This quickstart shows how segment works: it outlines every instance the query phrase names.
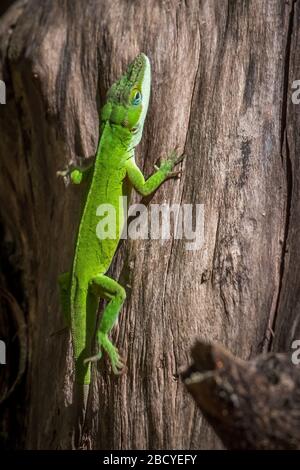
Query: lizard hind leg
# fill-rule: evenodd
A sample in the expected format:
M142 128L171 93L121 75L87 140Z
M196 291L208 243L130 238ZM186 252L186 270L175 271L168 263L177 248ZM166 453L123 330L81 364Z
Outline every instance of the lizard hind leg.
M104 310L97 333L97 338L100 350L98 354L85 360L85 362L92 362L100 359L102 355L101 348L103 348L108 355L111 363L112 369L115 374L119 373L124 369L124 365L119 355L117 348L113 345L108 336L118 317L121 308L125 300L126 296L124 288L114 280L102 274L100 274L92 279L90 282L90 287L93 293L99 297L100 297L109 301Z

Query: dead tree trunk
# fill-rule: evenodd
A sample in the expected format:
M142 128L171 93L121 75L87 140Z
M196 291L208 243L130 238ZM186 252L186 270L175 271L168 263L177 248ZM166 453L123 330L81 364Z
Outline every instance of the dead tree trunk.
M206 418L227 448L236 449L277 450L300 450L300 369L299 364L293 362L290 354L274 353L263 354L249 361L244 361L233 356L224 348L216 344L207 344L198 340L192 351L193 362L191 367L182 374L186 386Z
M188 361L189 349L196 336L223 343L237 356L247 359L271 347L270 326L275 330L274 348L288 349L292 338L300 332L297 308L299 300L298 250L299 199L299 114L290 99L292 81L297 79L300 7L297 2L241 0L134 1L20 0L0 19L0 77L7 84L7 105L0 105L0 158L1 284L23 310L27 326L28 348L27 372L20 389L2 408L1 428L4 446L45 449L71 448L75 411L72 402L72 355L69 334L52 334L64 327L58 301L57 275L70 268L83 191L76 188L65 189L55 173L78 155L88 157L95 152L99 131L98 112L107 89L140 50L150 57L153 72L152 97L143 139L137 153L137 161L148 175L156 160L177 146L187 154L181 181L165 183L151 202L203 203L205 210L205 242L199 251L186 251L185 240L156 241L152 240L124 242L110 273L131 285L131 291L113 336L127 362L127 373L119 378L112 376L105 361L93 373L92 397L88 407L88 420L80 447L101 449L218 448L221 444L202 420L201 415L177 378L178 369ZM23 430L15 440L13 429Z

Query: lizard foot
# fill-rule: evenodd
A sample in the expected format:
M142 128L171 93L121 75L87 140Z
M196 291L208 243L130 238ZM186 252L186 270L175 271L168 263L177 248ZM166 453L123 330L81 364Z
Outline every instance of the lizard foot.
M113 372L117 375L120 374L124 371L125 365L123 361L118 352L117 348L112 344L107 335L99 331L98 336L99 345L101 345L108 355L110 360Z
M98 353L85 359L84 359L83 363L86 364L93 362L96 362L101 359L102 355L102 353L100 350Z
M65 185L67 187L70 183L70 176L71 170L69 168L65 168L67 169L57 171L56 174L57 177L62 177Z
M181 171L182 170L176 171L177 172L172 171L175 166L183 161L186 155L183 152L182 154L178 156L178 152L177 149L173 150L166 160L163 160L160 165L161 166L154 165L155 170L166 170L168 173L168 178L176 177L180 177Z
M114 374L119 375L125 371L125 365L122 359L119 354L117 349L111 342L106 334L99 332L98 335L99 346L105 350L109 357ZM91 362L95 362L101 359L102 353L100 350L96 355L89 357L84 360L84 364Z
M168 174L168 179L171 178L175 178L180 179L182 175L182 171L180 170L176 171L173 171Z

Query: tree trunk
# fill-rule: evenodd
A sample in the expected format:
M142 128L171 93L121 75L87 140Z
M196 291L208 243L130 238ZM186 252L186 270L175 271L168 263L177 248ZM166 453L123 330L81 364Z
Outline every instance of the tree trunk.
M290 354L274 353L263 354L249 361L244 361L231 355L227 350L217 344L207 344L198 340L192 351L193 363L182 375L186 386L204 415L219 436L226 447L232 449L281 450L300 450L300 369L298 361L292 361ZM300 355L300 348L296 354Z
M7 85L7 104L0 106L1 139L0 143L1 173L0 195L1 247L1 284L23 310L27 327L28 357L26 374L21 385L2 408L1 425L4 446L43 449L79 447L101 449L220 448L221 444L207 425L178 378L178 370L188 362L189 350L196 336L222 343L240 358L247 359L272 347L271 327L275 332L274 349L289 350L291 339L300 335L297 307L300 299L298 233L300 205L299 190L299 114L290 99L292 81L297 79L300 7L298 2L240 0L134 1L27 0L16 2L0 20L0 77ZM113 376L105 360L93 368L92 391L84 434L78 444L72 439L77 411L72 403L73 367L71 340L68 332L56 333L63 328L57 285L58 274L70 269L84 189L65 187L55 174L78 156L87 157L95 153L99 134L98 112L108 89L140 50L148 54L152 65L152 96L142 142L137 149L137 160L145 174L150 174L157 159L177 146L186 156L180 181L169 181L158 190L151 203L205 204L205 237L203 246L198 251L187 251L186 240L127 240L121 247L110 271L112 276L132 288L112 336L127 363L127 373L119 377Z

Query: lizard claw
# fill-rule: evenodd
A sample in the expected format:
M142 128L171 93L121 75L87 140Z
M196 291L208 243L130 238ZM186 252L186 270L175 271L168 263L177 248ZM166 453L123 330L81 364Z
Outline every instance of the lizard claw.
M154 169L157 171L161 169L162 165L163 165L167 162L169 162L170 165L171 163L172 168L183 161L186 155L183 152L178 158L178 152L179 146L177 146L170 154L167 160L160 162L160 158L154 166ZM172 176L176 176L175 174Z
M183 153L175 160L174 165L174 166L182 162L186 156L185 153Z
M69 168L65 168L67 169L57 171L56 174L57 177L63 177L64 182L65 186L68 186L70 182L70 170Z
M112 369L114 373L114 374L119 375L125 372L125 365L123 360L119 354L117 348L113 347L112 347L110 351L107 351L108 354L110 359Z
M98 353L85 359L84 359L83 363L86 364L94 362L96 362L101 359L102 355L102 353L100 350Z
M182 175L182 171L180 170L176 171L173 171L168 174L168 178L175 178L180 179Z
M126 367L122 358L118 355L118 357L115 362L112 362L112 369L115 375L121 375L125 373L126 369Z
M109 349L107 350L106 351L109 357L111 364L112 369L114 374L116 375L120 375L122 374L126 371L126 367L123 360L120 356L116 348L111 345ZM102 353L100 350L98 353L93 356L84 359L84 364L93 363L91 362L96 362L102 358Z

